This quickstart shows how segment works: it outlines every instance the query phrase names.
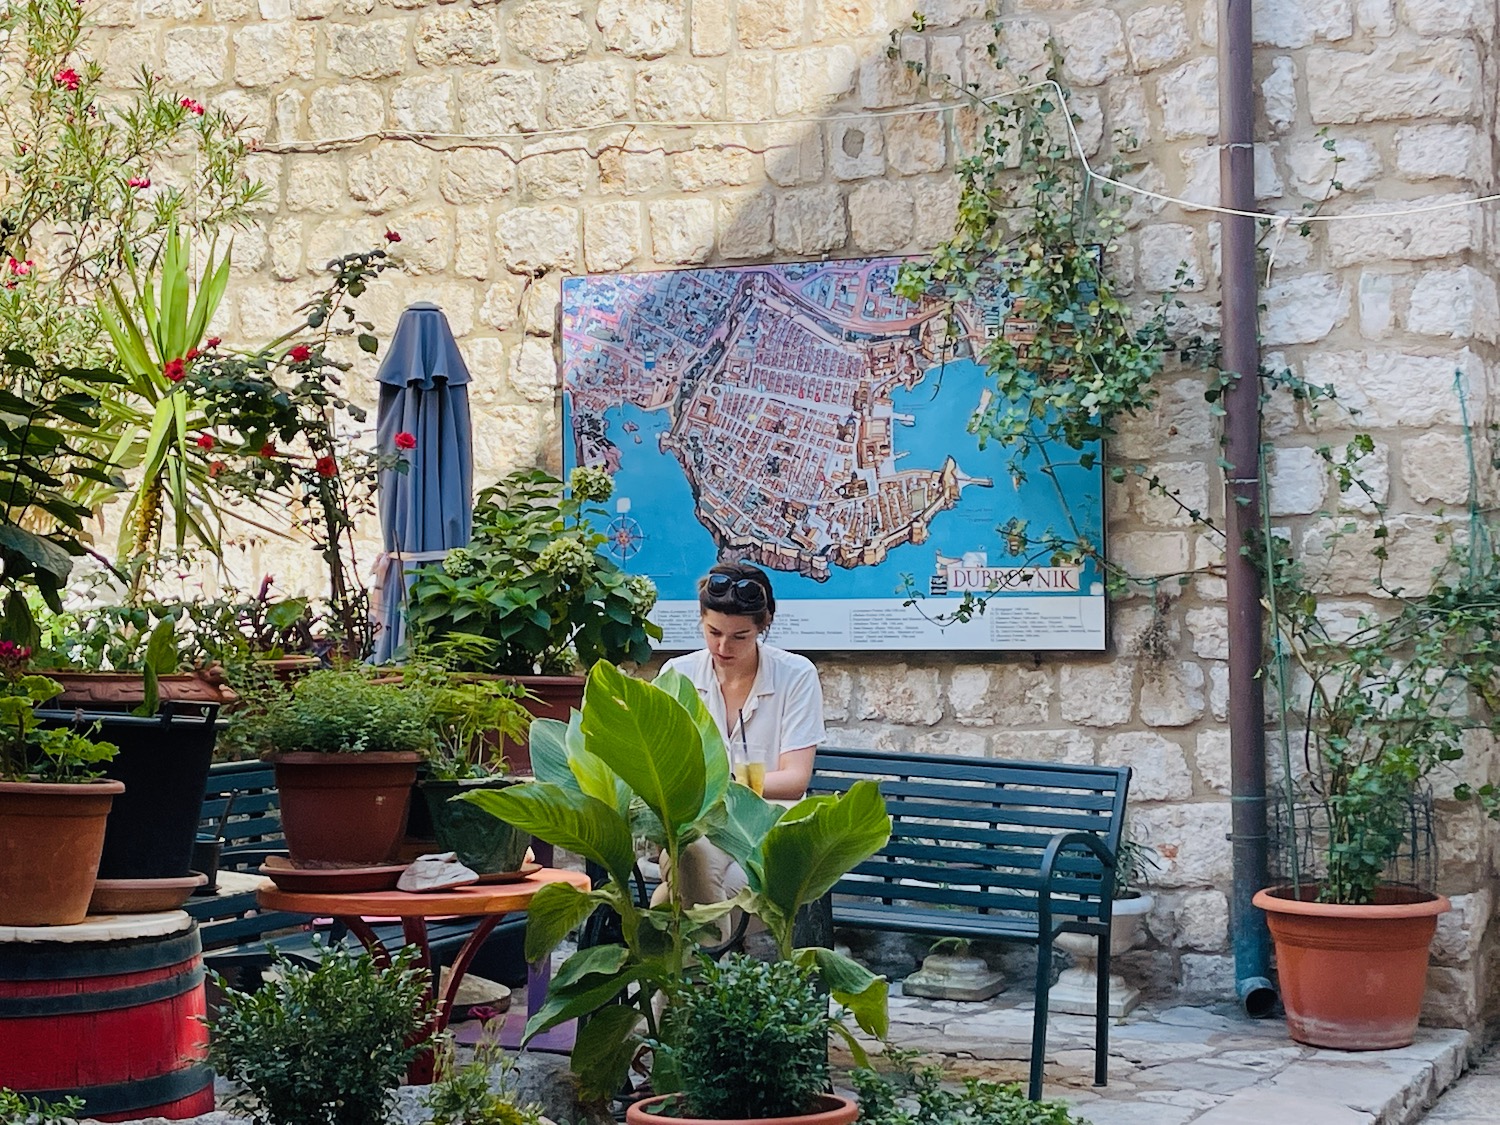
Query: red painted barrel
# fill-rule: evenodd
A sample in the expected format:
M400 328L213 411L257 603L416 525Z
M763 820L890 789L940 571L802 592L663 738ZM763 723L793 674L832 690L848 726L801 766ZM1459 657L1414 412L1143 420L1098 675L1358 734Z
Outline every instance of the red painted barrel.
M196 924L182 912L91 919L79 926L0 928L0 1086L55 1099L70 1095L84 1098L87 1115L109 1122L151 1117L182 1119L214 1110L212 1075L206 1064L205 1000L200 940Z

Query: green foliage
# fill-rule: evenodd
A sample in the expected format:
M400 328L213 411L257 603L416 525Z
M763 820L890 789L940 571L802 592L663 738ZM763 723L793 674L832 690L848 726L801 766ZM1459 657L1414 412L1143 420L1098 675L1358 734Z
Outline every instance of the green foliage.
M1154 847L1135 836L1128 825L1122 835L1116 857L1113 893L1115 899L1127 898L1138 892L1150 872L1160 870L1159 859Z
M1084 1125L1082 1118L1076 1117L1066 1103L1056 1100L1030 1101L1019 1084L1004 1084L976 1078L966 1079L960 1089L943 1088L943 1071L937 1066L916 1067L916 1052L888 1051L885 1056L893 1071L888 1074L866 1068L854 1071L852 1079L860 1100L860 1121L865 1125Z
M812 972L787 962L766 963L744 956L731 956L718 963L705 964L693 986L681 993L673 1013L673 1066L682 1078L683 1115L718 1120L791 1117L811 1111L828 1083L828 1041L831 1022L827 997L819 993Z
M319 946L319 965L311 968L277 956L271 979L254 993L239 992L220 976L216 981L223 994L217 1016L209 1024L209 1058L217 1074L245 1087L244 1109L258 1125L378 1125L388 1119L390 1089L398 1084L420 1047L408 1045L426 1024L427 972L414 967L419 951L405 946L383 970L370 952Z
M0 781L82 782L101 775L100 763L112 760L118 750L114 744L91 739L68 728L43 729L35 710L61 693L64 687L54 680L26 671L29 650L8 640L0 642Z
M875 785L861 781L843 795L812 797L784 810L729 780L725 746L698 695L678 672L666 672L652 685L631 678L603 660L589 674L582 712L569 724L540 719L531 726L531 756L537 780L503 790L471 793L463 798L518 828L601 865L610 877L591 893L560 883L541 888L528 909L527 958L543 957L602 904L620 916L623 943L584 949L566 960L549 987L546 1003L527 1025L528 1038L571 1018L588 1017L572 1056L584 1096L603 1101L619 1088L631 1059L649 1039L671 1048L671 1027L659 1027L654 999L661 994L670 1002L688 988L698 965L697 942L720 939L718 923L734 907L742 908L763 920L782 957L816 973L834 997L873 1035L885 1033L886 982L828 949L792 949L792 924L797 908L822 896L842 874L880 849L889 838L890 820ZM637 904L631 879L636 840L645 838L664 850L674 870L686 845L705 835L734 856L745 869L749 887L732 901L687 908L670 882L666 901L646 908Z
M470 1062L460 1064L452 1039L444 1039L437 1055L435 1080L423 1102L431 1114L431 1125L543 1125L544 1117L538 1104L518 1104L513 1090L515 1058L503 1051L495 1041L484 1037L476 1046Z
M0 533L0 587L5 594L3 634L23 646L36 644L36 627L23 591L33 587L48 606L61 610L60 593L71 574L74 559L85 553L86 527L92 510L73 496L83 483L109 480L108 474L75 437L76 431L100 425L99 395L118 380L110 371L40 363L12 340L0 353Z
M643 663L651 657L650 642L662 633L646 619L656 600L656 589L647 578L626 575L605 553L606 538L592 524L607 513L597 505L610 497L613 485L608 475L599 470L575 469L566 483L539 470L519 470L479 494L469 547L451 551L442 565L421 568L410 591L409 614L414 640L420 644L447 644L468 670L518 674L570 674L601 661Z
M506 765L500 753L503 739L524 740L532 719L524 704L526 693L522 687L500 678L450 672L438 664L418 663L405 666L404 682L431 694L430 722L435 740L426 762L429 775L436 780L453 781L487 778L505 773Z
M0 1120L9 1125L65 1125L81 1117L84 1107L83 1099L70 1097L55 1101L46 1101L39 1097L28 1096L0 1086Z
M271 688L277 698L259 701L260 705L237 712L230 721L239 743L259 753L274 751L357 752L390 751L427 751L434 743L432 721L434 701L431 689L375 680L373 672L358 669L340 670L325 669L311 673L292 684Z
M103 91L103 68L90 55L90 45L109 40L89 25L93 6L66 0L21 0L0 14L5 67L0 68L0 169L7 187L0 201L0 264L7 284L0 291L0 338L49 364L95 367L111 357L94 304L125 271L125 264L179 225L208 232L242 221L266 190L242 174L246 147L227 112L209 109L145 69L137 77L135 90L123 100Z

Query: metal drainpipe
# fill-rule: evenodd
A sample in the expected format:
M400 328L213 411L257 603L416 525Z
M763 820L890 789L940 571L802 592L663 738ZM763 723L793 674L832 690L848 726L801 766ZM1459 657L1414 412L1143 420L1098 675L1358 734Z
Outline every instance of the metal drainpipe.
M1224 214L1221 240L1222 362L1225 372L1240 376L1225 393L1226 582L1228 610L1233 884L1230 911L1237 994L1247 1014L1259 1019L1272 1013L1277 995L1268 977L1270 944L1264 917L1251 904L1252 895L1267 882L1267 842L1264 705L1261 671L1263 647L1260 575L1245 548L1251 546L1260 520L1259 446L1260 440L1257 315L1258 298L1255 219ZM1254 119L1251 0L1218 0L1219 54L1219 117L1221 204L1246 213L1255 209L1253 129Z

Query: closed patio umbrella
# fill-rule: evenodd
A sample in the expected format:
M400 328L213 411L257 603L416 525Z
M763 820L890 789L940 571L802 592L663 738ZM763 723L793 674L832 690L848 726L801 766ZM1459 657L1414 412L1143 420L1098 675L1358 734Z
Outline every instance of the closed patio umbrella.
M403 310L377 375L380 393L377 420L377 438L382 455L398 452L397 434L410 433L415 439L414 447L401 453L410 465L406 473L382 469L379 482L379 506L384 550L377 564L376 588L372 612L378 625L374 657L377 663L391 661L402 647L406 636L405 597L412 566L441 560L450 549L469 544L472 518L472 441L467 386L471 378L444 314L435 304L420 301Z

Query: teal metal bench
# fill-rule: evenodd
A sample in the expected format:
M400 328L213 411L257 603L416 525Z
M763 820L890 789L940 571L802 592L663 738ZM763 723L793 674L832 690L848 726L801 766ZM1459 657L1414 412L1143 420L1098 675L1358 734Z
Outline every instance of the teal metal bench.
M893 820L888 846L840 880L833 889L832 914L836 926L914 934L1023 942L1038 947L1029 1093L1033 1101L1041 1097L1054 936L1063 932L1093 935L1099 940L1099 986L1095 1038L1095 1085L1107 1083L1109 944L1115 860L1119 848L1130 773L1129 768L1063 765L824 747L818 750L809 793L838 793L864 778L878 781Z

